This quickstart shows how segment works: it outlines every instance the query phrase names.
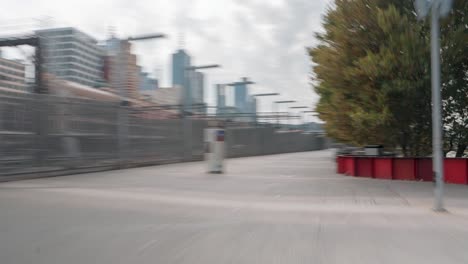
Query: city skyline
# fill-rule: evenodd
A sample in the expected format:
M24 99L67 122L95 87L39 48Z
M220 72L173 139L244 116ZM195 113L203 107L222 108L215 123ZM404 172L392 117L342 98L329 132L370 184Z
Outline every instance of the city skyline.
M197 64L216 62L224 67L207 75L207 98L210 104L215 102L214 84L229 82L243 76L248 76L258 83L252 87L257 92L280 92L283 96L301 100L300 104L312 105L318 98L312 90L309 81L310 67L305 51L305 47L315 45L314 32L321 30L320 16L325 10L329 1L180 1L139 1L138 4L132 3L105 1L94 2L69 0L66 4L54 1L41 1L41 6L33 1L22 0L12 4L9 11L1 11L2 19L10 24L21 23L18 18L35 18L42 17L46 14L54 17L52 24L59 26L74 26L99 39L106 39L110 26L114 28L117 35L123 37L156 31L169 34L170 38L156 43L147 42L136 44L134 48L145 71L153 75L157 69L161 70L160 86L170 86L170 55L180 44L179 35L183 34L185 47L195 59ZM266 98L259 104L268 107L270 99ZM102 10L106 10L106 15L102 16ZM83 12L73 12L80 9ZM24 6L31 7L24 10Z

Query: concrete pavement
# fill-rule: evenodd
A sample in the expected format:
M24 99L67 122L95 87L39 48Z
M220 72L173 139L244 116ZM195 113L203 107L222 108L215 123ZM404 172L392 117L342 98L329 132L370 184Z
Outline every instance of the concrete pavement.
M200 162L178 164L5 183L0 184L0 263L81 263L217 263L447 263L468 263L468 186L448 185L446 189L448 214L432 213L432 183L391 181L355 178L336 174L331 151L310 152L235 159L228 160L226 175L209 175L204 173L204 164Z

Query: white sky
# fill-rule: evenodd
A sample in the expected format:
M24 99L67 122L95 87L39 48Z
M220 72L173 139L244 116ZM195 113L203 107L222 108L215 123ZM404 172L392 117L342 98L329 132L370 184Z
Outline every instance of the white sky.
M161 32L169 35L169 39L141 42L134 45L134 52L138 55L139 63L147 71L158 77L164 86L169 86L171 81L171 72L170 56L179 46L180 35L184 36L186 49L190 54L195 64L221 64L223 68L206 71L206 98L209 104L214 105L214 84L233 82L245 76L258 84L251 86L250 93L279 92L281 96L260 98L260 111L270 111L272 100L297 100L296 106L313 106L318 98L309 84L310 63L305 51L305 47L315 45L314 32L321 31L321 17L331 0L136 0L132 1L126 0L17 0L9 1L8 8L0 9L0 35L24 31L39 26L38 18L53 17L48 24L52 26L74 26L100 40L107 38L109 27L114 27L117 35L124 37L146 33Z

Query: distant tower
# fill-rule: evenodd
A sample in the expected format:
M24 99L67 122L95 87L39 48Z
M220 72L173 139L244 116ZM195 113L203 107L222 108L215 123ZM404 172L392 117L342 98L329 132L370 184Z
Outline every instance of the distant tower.
M186 68L191 65L191 59L184 49L180 49L172 55L172 83L173 87L177 86L182 88L182 97L185 106L191 104L192 100L191 79L193 72L186 71Z
M248 97L247 84L248 80L245 76L244 78L242 78L241 82L235 84L234 87L235 87L234 91L235 103L234 101L235 106L241 113L245 113L249 112L248 105L248 101L247 103Z
M178 49L183 50L185 47L185 35L184 33L180 33L178 39Z
M185 50L181 49L179 49L176 53L172 54L172 82L173 86L178 85L182 87L186 85L185 81L185 68L190 66L191 64L191 59L190 57Z

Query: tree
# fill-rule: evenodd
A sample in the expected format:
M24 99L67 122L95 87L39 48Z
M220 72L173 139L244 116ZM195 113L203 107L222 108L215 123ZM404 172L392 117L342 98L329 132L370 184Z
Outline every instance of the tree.
M426 38L420 33L426 30L423 25L416 23L415 15L410 10L412 6L403 1L337 0L334 8L328 10L323 26L326 32L316 35L321 43L316 47L308 50L314 65L316 91L321 97L317 107L320 118L326 122L325 127L330 136L342 141L361 145L366 144L383 144L390 148L400 147L405 155L421 155L429 152L430 140L430 91L425 90L430 81L426 74L429 62L429 51Z
M392 0L373 1L369 0L336 0L334 7L328 10L323 23L325 32L317 34L319 45L308 50L313 64L315 90L321 97L316 109L321 119L327 122L325 127L330 136L338 140L359 145L374 143L383 144L391 148L400 148L404 155L428 155L431 151L431 101L429 28L427 23L417 21L412 1ZM459 18L451 18L452 29L457 29L456 33L442 33L447 43L443 52L443 58L449 58L449 53L458 58L454 63L444 65L444 70L452 74L443 81L444 92L452 94L457 91L457 104L446 101L449 106L458 110L452 119L459 121L460 113L465 113L467 104L462 100L464 94L451 87L456 84L466 82L466 72L460 65L466 66L466 54L460 57L460 52L454 52L455 47L466 50L466 35L462 29L466 29ZM459 0L455 10L466 11L466 0ZM454 125L452 131L457 135L461 135L460 129Z
M456 149L456 157L462 157L465 150L468 144L468 43L468 0L458 0L454 2L453 9L448 17L442 21L442 46L442 89L446 146L446 152Z

